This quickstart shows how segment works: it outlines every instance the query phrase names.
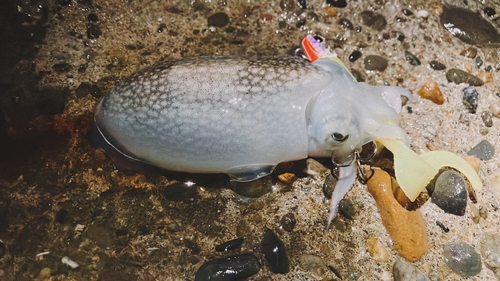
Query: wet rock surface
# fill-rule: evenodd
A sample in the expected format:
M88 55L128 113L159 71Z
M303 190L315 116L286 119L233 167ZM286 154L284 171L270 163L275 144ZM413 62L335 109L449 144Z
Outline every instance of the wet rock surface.
M443 12L441 15L441 24L451 33L464 42L470 44L496 44L500 43L500 36L494 26L484 19L479 13L475 13L469 10L457 7L444 5L443 8Z
M443 255L447 266L454 272L459 275L463 277L468 277L477 275L481 270L481 258L472 246L464 242L460 242L449 244L444 246L443 251Z
M275 273L279 273L283 274L290 271L288 256L285 247L283 243L272 230L266 228L264 235L261 245L262 247L262 253L266 260L270 270Z

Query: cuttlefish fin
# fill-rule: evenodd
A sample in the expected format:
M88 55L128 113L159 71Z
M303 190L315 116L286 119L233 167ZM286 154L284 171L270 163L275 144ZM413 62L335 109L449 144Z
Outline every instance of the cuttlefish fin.
M339 171L338 180L335 185L332 195L330 203L330 212L328 222L325 230L328 230L332 221L336 215L338 208L339 203L351 188L355 182L356 176L356 171L355 167L356 163L346 167L339 167Z

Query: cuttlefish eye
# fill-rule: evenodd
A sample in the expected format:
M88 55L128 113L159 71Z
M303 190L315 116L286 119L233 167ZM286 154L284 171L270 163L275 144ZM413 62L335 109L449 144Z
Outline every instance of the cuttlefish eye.
M348 139L349 135L344 136L343 134L336 132L331 135L332 139L333 139L338 142L342 142Z

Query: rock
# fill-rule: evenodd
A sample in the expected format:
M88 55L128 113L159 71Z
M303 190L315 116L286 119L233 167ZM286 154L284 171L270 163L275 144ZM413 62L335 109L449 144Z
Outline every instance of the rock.
M488 140L483 140L469 151L467 154L470 155L474 156L482 160L489 160L494 156L495 152L494 146L487 141Z
M264 235L262 242L262 253L266 260L271 271L275 273L289 273L289 262L287 254L283 243L270 229L266 229Z
M380 31L386 27L387 23L385 17L381 14L370 11L364 11L360 13L361 18L361 22L365 25L370 27L375 30Z
M478 104L479 95L477 91L474 87L467 87L463 89L463 103L467 110L471 113L476 113L477 108Z
M347 4L346 0L326 0L326 3L330 6L338 8L343 8L347 6Z
M463 177L457 172L453 170L448 170L440 174L436 180L434 185L434 189L431 196L432 202L438 206L447 213L454 214L454 215L463 216L465 212L467 204L467 192L466 183Z
M299 257L299 263L301 268L308 271L311 270L318 268L322 263L322 258L314 255L306 254L304 254Z
M392 31L393 34L395 38L399 41L403 42L405 38L405 36L402 32L398 31Z
M484 14L490 17L494 17L492 16L496 15L496 11L493 8L489 7L485 7L483 10Z
M197 188L196 185L192 185L178 182L167 186L163 191L163 196L167 199L171 201L187 201L195 197L197 192Z
M242 279L252 276L260 271L260 265L256 257L252 254L243 254L234 256L211 260L203 264L198 270L195 277L195 281L204 281L208 280L215 281L224 281Z
M479 255L472 246L464 242L460 242L449 244L444 246L444 250L443 254L445 261L446 265L454 272L459 275L463 277L468 277L477 275L481 270L481 259Z
M460 52L460 55L464 56L468 58L475 58L477 54L477 49L473 47L470 47Z
M310 158L306 160L306 163L307 167L305 171L308 175L314 176L318 176L325 173L329 172L329 170L320 163L317 161L311 158Z
M483 59L482 61L481 57L476 57L475 62L476 65L478 69L483 65Z
M349 60L350 62L354 62L359 59L362 55L362 53L360 51L356 50L352 52L349 56Z
M489 109L495 117L500 118L500 101L498 101L496 102L491 104L489 108Z
M368 70L374 70L383 71L387 68L388 64L388 62L385 58L375 55L369 55L365 57L364 61L365 69Z
M476 77L477 77L483 81L485 83L490 83L494 82L493 76L492 73L488 72L482 72L476 75Z
M323 192L324 196L328 199L331 199L332 194L334 190L337 180L332 174L329 174L326 178L324 183L323 186Z
M48 267L43 268L39 273L38 276L38 280L42 280L49 279L51 274L51 269Z
M441 24L451 33L464 42L473 45L486 45L500 43L500 36L493 25L483 18L479 13L475 13L470 10L452 6L444 5L443 8L443 12L441 15Z
M423 273L411 264L400 259L394 264L393 269L393 275L394 281L430 281L430 279Z
M296 220L294 214L292 213L288 213L282 217L280 223L283 228L284 229L289 232L293 231L294 228L296 224Z
M222 27L226 26L229 22L229 18L228 15L222 12L218 12L211 15L207 18L207 25L210 26L218 27Z
M353 219L353 218L356 214L356 210L355 206L350 199L341 199L339 203L339 211L342 215L351 220Z
M327 6L322 9L327 15L327 16L331 17L335 17L337 14L337 12L335 8L330 6Z
M472 219L475 224L476 222L476 224L480 222L480 218L479 211L474 204L470 204L469 211L470 209L471 219Z
M278 174L278 179L282 182L290 184L292 184L298 179L296 175L292 173L284 173L279 175Z
M483 205L479 205L478 208L480 217L484 218L482 219L487 219L488 215L488 213L487 208Z
M374 260L379 263L384 263L388 261L390 257L390 256L387 250L384 246L377 238L373 237L369 237L366 243L368 251Z
M341 27L347 30L353 30L354 28L354 26L351 21L345 18L342 18L337 21L337 22Z
M215 249L218 252L225 252L233 250L237 248L243 243L244 239L242 238L238 238L233 240L228 241L216 246Z
M481 113L481 117L486 127L492 127L493 125L493 114L489 111L484 111Z
M392 180L389 174L382 170L377 169L367 183L368 190L375 199L384 226L387 230L394 242L394 247L402 256L411 261L416 261L428 250L428 244L427 233L424 221L420 210L409 211L402 207L396 200L392 192Z
M441 91L439 87L436 82L432 81L428 81L430 82L425 83L417 93L421 98L427 99L439 105L443 104L445 100Z
M412 11L407 9L403 9L402 12L405 16L409 16L413 15L413 12Z
M404 53L405 55L405 59L412 65L421 65L421 63L419 59L410 52L409 51L405 51Z
M250 182L237 182L233 181L230 183L234 192L242 196L250 198L258 198L272 191L273 184L271 176L266 176Z
M495 273L497 277L500 277L500 235L497 233L488 233L483 235L480 245L480 250L482 258L485 263L485 265Z
M178 223L174 222L167 225L167 230L172 233L180 231L180 227Z
M430 67L435 70L442 70L446 69L446 66L443 64L435 60L434 60L430 62Z
M448 81L448 82L452 82L458 84L463 83L467 83L471 86L481 86L485 83L482 80L475 76L467 72L457 69L452 68L454 69L449 69L446 73L446 77Z
M100 35L102 35L102 32L98 24L92 23L88 23L86 26L87 30L86 31L88 40L89 39L95 39L99 38Z
M98 17L95 13L91 13L87 16L87 20L91 21L92 22L96 22L98 21Z
M429 12L425 10L420 10L416 12L415 16L419 18L427 18L429 16Z

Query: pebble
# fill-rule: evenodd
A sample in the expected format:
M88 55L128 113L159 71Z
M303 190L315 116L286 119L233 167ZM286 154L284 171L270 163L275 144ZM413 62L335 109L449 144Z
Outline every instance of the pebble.
M337 180L332 174L329 174L326 178L324 183L323 186L323 193L324 195L327 199L331 199L331 196L334 190Z
M479 214L483 219L487 219L488 215L488 212L485 206L484 205L480 205L478 206Z
M464 62L464 67L468 73L472 73L472 65L468 62Z
M244 239L242 238L238 238L233 240L228 241L216 246L215 249L218 252L225 252L233 250L237 248L243 243Z
M399 41L403 42L405 38L405 36L402 32L398 31L394 31L392 32L395 38Z
M86 31L88 39L95 39L99 38L100 35L102 35L102 32L99 26L99 25L92 23L88 23L86 26L87 30Z
M432 60L430 63L430 67L435 70L442 70L446 69L446 66L443 64L435 60Z
M446 73L446 77L448 81L449 82L453 82L457 84L463 83L467 83L471 86L481 86L485 83L482 80L475 76L467 72L458 69L452 68L453 69L449 69Z
M467 87L462 90L463 92L463 103L467 110L471 113L476 113L477 108L478 104L479 95L477 91L474 87Z
M396 200L392 192L392 180L389 174L382 170L376 169L367 184L368 190L375 200L384 225L394 243L394 247L402 256L411 261L416 261L428 251L428 243L426 227L420 210L409 211L402 207Z
M419 18L427 18L429 16L429 12L425 10L419 10L415 15Z
M396 261L393 267L393 275L394 281L430 281L430 279L423 273L411 264L407 262L400 259Z
M500 36L493 25L492 25L479 14L466 9L447 5L443 5L443 11L440 22L448 31L464 42L473 45L484 45L500 43Z
M356 208L355 206L350 199L343 199L341 200L340 200L338 208L339 208L339 212L344 216L349 219L352 220L353 218L356 214Z
M178 182L177 182L166 187L163 191L163 195L167 200L179 202L182 201L187 201L192 198L194 198L197 192L197 188L196 185L188 185L184 183Z
M439 105L443 104L445 100L443 95L437 83L433 81L428 81L430 82L425 83L417 93L421 98L427 99Z
M349 56L349 60L350 62L354 62L359 59L362 55L362 53L360 51L356 50L352 52Z
M294 214L292 213L287 213L281 218L280 223L283 228L284 229L289 232L293 231L294 228L296 224L296 220Z
M498 101L496 102L491 104L489 108L489 109L495 117L500 118L500 101Z
M468 58L475 58L477 54L477 49L473 47L470 47L466 49L461 51L460 54L460 55L464 56Z
M390 257L389 253L382 243L377 238L373 237L369 237L367 240L366 244L368 251L374 260L379 263L384 263L388 261Z
M226 26L229 22L229 18L228 15L222 12L218 12L211 15L207 18L207 25L209 26L218 27L222 27Z
M351 21L345 18L340 18L342 19L339 19L337 23L343 28L349 30L353 30L354 28L354 26Z
M471 217L471 218L475 224L476 222L476 224L480 222L480 218L479 211L474 204L470 204L469 206Z
M250 182L239 182L231 181L231 185L234 192L244 197L253 198L258 198L272 191L273 184L271 176L266 176Z
M306 160L306 164L307 166L305 172L309 175L314 176L318 176L325 173L329 172L329 169L328 169L320 163L317 161L311 158L310 158Z
M490 83L494 82L493 76L492 73L488 72L482 72L476 75L479 79L480 79L485 83Z
M98 21L98 17L95 13L91 13L87 16L87 20L91 21L92 22L96 22Z
M365 25L370 27L375 30L380 31L386 27L387 23L385 17L381 14L370 11L364 11L360 13L361 18L361 22Z
M472 246L464 242L460 242L449 244L444 246L444 250L443 254L445 261L446 265L454 272L459 275L463 277L468 277L477 275L481 270L481 259L479 255Z
M495 273L497 277L500 277L500 235L497 233L487 233L482 236L480 247L480 252L483 260L488 268L489 268Z
M474 156L482 160L489 160L494 156L495 152L494 146L491 144L486 140L482 140L482 141L470 150L467 154L470 155Z
M346 0L327 0L326 3L330 6L338 8L343 8L347 6L347 4Z
M318 256L309 254L304 254L299 257L299 263L301 268L308 271L311 270L318 268L322 263L322 258Z
M419 59L414 55L410 52L409 51L405 51L404 53L405 55L405 59L412 65L421 65L421 63Z
M467 204L467 192L466 183L463 177L457 172L453 170L447 170L440 174L436 180L434 185L434 189L431 196L433 204L435 204L447 213L454 214L454 215L463 216L465 212Z
M167 225L167 230L172 233L180 231L180 227L178 223L176 222L174 222Z
M50 278L51 273L51 269L48 267L43 268L39 273L38 276L38 280L44 280Z
M485 14L490 17L494 16L495 14L496 16L496 12L493 8L489 7L485 7L483 11L484 13Z
M275 273L289 273L289 262L288 258L283 242L278 238L274 232L269 229L266 229L264 235L261 246L262 246L262 253L264 256L271 271Z
M252 254L246 254L238 255L211 260L203 264L198 270L195 277L195 281L204 281L208 280L217 281L222 281L244 279L253 275L260 271L260 265L257 258Z
M481 117L486 127L492 127L493 125L493 114L489 111L484 111L481 113Z
M327 15L327 16L331 17L335 17L337 14L337 12L335 8L330 6L327 6L322 9Z
M384 58L380 56L374 55L369 55L365 57L364 61L365 69L368 70L374 70L383 71L387 68L388 64L388 61Z
M278 174L278 179L282 182L290 184L292 184L298 179L296 175L292 173L284 173L279 175Z
M409 16L413 15L413 12L412 11L407 9L403 9L402 11L405 16Z
M483 59L482 61L481 57L476 57L475 62L476 65L478 69L483 65Z

